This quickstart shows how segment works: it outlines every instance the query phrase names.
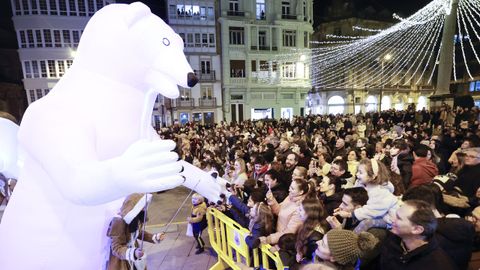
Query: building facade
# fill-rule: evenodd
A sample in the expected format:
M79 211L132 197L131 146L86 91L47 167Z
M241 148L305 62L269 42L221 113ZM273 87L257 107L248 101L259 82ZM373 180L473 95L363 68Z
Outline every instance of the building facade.
M221 73L221 63L217 39L216 22L216 0L168 0L168 24L183 38L185 47L184 52L199 81L196 86L189 88L179 88L180 94L179 98L172 100L164 99L166 112L165 117L169 124L172 120L177 121L184 125L187 122L195 122L203 124L210 124L217 123L223 120L222 102Z
M23 75L23 81L29 104L48 94L49 92L72 64L75 53L83 30L91 16L102 7L115 1L107 0L11 0L14 27L17 34L19 57L22 65Z
M289 118L295 115L304 115L305 102L308 91L311 87L310 76L310 68L306 59L310 55L299 55L297 51L309 47L311 35L313 31L312 25L313 19L312 0L219 0L219 30L221 37L224 111L226 120L237 122L250 119L252 120L270 118Z

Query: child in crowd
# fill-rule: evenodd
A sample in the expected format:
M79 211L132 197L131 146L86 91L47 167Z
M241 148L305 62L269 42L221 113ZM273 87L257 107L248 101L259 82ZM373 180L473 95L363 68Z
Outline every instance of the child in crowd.
M279 239L277 244L279 249L278 251L282 262L285 267L295 265L296 261L296 251L295 244L296 238L295 234L289 233L282 235Z
M351 213L343 210L339 210L333 214L338 215L344 218L352 217L357 220L362 222L355 228L355 232L365 231L372 227L387 227L392 224L391 215L393 215L400 205L400 201L393 193L393 186L388 180L388 172L386 166L374 159L364 159L360 161L357 173L357 185L364 186L368 194L368 200L366 205L356 209Z
M194 193L192 196L192 207L191 216L186 219L191 224L193 233L193 237L194 237L197 243L195 254L199 254L204 252L204 248L205 244L204 240L200 237L202 232L207 226L206 214L207 206L204 199L200 194Z
M250 210L249 217L250 215L250 222L248 228L251 234L246 236L245 240L250 249L253 249L258 247L260 243L259 237L268 235L272 233L274 229L273 218L273 214L269 206L263 202L255 204Z
M122 206L118 217L114 217L111 222L107 234L111 240L111 246L110 255L106 269L111 270L125 269L132 270L142 270L146 269L146 255L143 250L138 245L138 239L157 244L165 238L165 234L161 233L153 234L143 231L142 227L145 219L145 206L152 198L152 194L141 194L135 193L126 198Z

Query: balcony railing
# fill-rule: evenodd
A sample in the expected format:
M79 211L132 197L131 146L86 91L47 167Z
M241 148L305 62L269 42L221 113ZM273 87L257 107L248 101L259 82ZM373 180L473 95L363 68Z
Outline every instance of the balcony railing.
M214 81L216 80L215 71L213 70L209 71L209 73L202 73L201 70L195 70L194 72L197 77L198 78L200 82L210 81Z
M202 107L216 107L216 98L214 97L204 97L199 99L199 106Z
M194 100L193 98L185 99L177 98L175 101L176 107L185 108L193 107L194 105Z
M282 19L295 20L297 19L297 16L295 15L286 14L282 14Z
M236 16L243 17L245 16L245 12L241 11L240 11L231 10L227 11L227 16Z

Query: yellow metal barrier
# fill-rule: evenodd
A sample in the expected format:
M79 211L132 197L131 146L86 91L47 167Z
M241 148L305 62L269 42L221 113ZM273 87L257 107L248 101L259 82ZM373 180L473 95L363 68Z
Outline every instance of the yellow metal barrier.
M236 263L242 263L248 266L261 267L264 269L271 269L268 261L275 263L275 269L280 270L288 269L282 263L278 252L270 252L271 246L267 244L261 245L259 249L257 248L250 251L245 241L245 237L251 233L221 212L214 208L209 208L207 212L208 230L210 243L218 256L218 262L209 269L212 270L221 270L229 268L236 270L242 269ZM259 250L261 254L259 257Z

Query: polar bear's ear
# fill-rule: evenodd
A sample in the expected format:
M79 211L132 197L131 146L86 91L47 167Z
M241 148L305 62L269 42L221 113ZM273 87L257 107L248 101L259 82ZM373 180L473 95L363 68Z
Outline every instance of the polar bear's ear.
M125 20L128 27L130 27L135 24L135 23L148 16L151 14L149 7L144 4L140 2L134 2L128 6L128 10L126 15L125 16Z

